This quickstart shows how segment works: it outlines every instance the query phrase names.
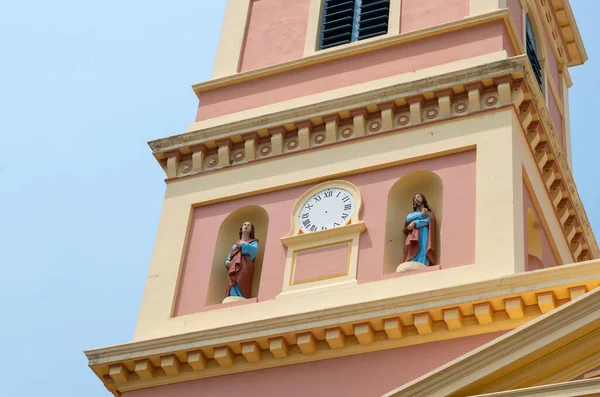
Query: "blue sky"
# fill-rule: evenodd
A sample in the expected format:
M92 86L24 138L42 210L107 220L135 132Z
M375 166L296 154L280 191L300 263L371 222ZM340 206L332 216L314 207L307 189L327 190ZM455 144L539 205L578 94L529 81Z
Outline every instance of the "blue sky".
M0 6L0 139L0 340L2 396L109 396L88 366L82 350L126 342L132 339L164 193L164 175L145 143L149 140L182 132L194 119L197 100L189 86L210 77L226 0L210 1L203 0L170 2L145 0L90 2L60 0L50 1L4 0ZM594 18L600 13L600 2L571 0L590 59L586 65L572 69L571 107L575 179L595 231L600 227L600 197L594 161L600 141L594 122L596 95L600 90L598 67L600 44Z

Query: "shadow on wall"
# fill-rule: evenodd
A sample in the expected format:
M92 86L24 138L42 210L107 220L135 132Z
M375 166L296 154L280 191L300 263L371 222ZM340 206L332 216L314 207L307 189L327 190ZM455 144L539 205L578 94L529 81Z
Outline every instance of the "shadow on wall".
M427 171L418 171L406 175L396 182L390 190L388 197L385 241L383 274L395 273L397 266L403 262L403 252L406 239L403 233L406 216L413 211L412 201L415 194L420 193L425 196L436 220L436 264L440 264L441 231L443 215L442 211L443 193L443 181L437 174Z
M543 258L542 249L541 234L539 228L541 226L537 220L535 212L532 208L527 208L527 221L526 228L528 261L527 262L526 271L536 270L545 268L544 267L542 259Z
M255 238L259 240L259 250L254 263L254 273L251 298L257 297L258 293L260 280L269 219L267 211L258 206L245 206L234 211L224 220L219 229L211 271L207 296L206 301L206 305L220 304L225 297L225 292L227 285L227 272L224 263L234 244L238 241L240 228L243 223L247 221L251 222L255 228Z

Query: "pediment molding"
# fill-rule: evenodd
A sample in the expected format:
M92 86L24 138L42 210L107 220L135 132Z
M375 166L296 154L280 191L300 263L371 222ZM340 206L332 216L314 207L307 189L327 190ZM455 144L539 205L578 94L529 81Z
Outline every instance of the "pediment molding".
M485 393L492 393L544 384L551 375L559 373L572 365L585 359L592 369L599 358L597 347L600 343L600 290L596 290L510 332L503 336L385 395L385 397L452 396L470 396Z

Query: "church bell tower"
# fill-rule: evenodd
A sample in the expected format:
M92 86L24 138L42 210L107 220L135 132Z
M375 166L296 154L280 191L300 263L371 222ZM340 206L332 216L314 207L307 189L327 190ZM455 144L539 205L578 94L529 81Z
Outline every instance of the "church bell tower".
M450 395L406 391L411 382L428 382L427 374L514 332L599 287L600 252L572 177L569 114L570 69L588 59L568 0L228 0L212 78L192 86L200 102L193 122L185 132L149 142L152 153L165 173L166 193L133 342L86 352L91 368L115 397L264 395L313 396ZM454 384L456 396L513 389L514 383ZM547 370L560 381L564 365L558 362ZM519 387L535 386L543 381L533 377Z

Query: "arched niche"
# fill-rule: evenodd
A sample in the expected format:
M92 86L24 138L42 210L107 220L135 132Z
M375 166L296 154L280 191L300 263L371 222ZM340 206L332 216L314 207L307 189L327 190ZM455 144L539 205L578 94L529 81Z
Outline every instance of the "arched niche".
M417 171L404 176L393 185L388 194L384 256L384 274L394 273L398 265L403 262L403 251L406 238L403 233L406 215L413 211L412 201L414 194L421 193L426 197L429 205L435 217L436 223L435 237L436 241L436 264L440 264L441 230L443 215L443 182L437 174L427 171Z
M526 243L528 260L527 266L527 270L536 270L544 268L542 258L543 258L541 233L539 229L540 226L535 211L531 208L527 208L526 233L527 239Z
M225 260L230 252L233 244L238 240L240 227L244 222L249 221L255 226L255 236L259 241L259 250L254 263L254 273L251 298L256 297L258 293L269 221L268 212L261 207L257 206L245 206L234 211L224 220L219 229L212 266L206 302L206 305L212 305L221 303L225 297L225 292L227 285L227 270L224 265Z

